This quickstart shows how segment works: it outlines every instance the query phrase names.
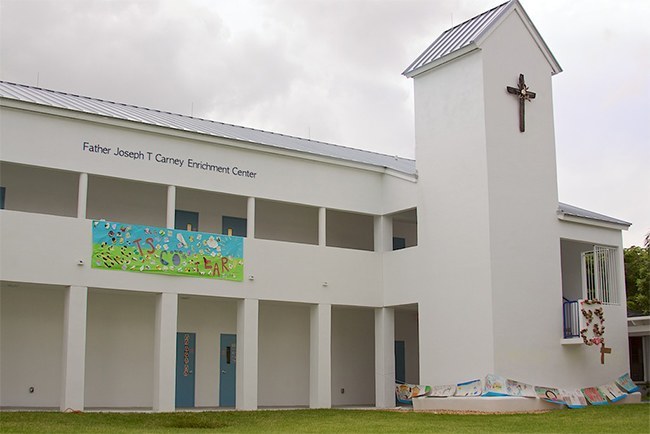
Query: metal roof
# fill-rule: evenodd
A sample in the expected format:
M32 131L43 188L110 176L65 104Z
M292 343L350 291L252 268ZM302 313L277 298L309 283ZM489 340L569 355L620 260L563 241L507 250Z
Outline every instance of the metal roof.
M250 128L136 106L19 84L0 81L0 98L4 98L79 112L167 128L257 144L332 158L386 168L410 175L416 175L415 160L332 144Z
M598 221L620 225L627 226L629 227L632 223L597 213L584 209L570 205L560 202L558 208L558 213L564 215L589 219Z
M442 58L452 59L452 54L460 55L479 47L488 34L500 23L502 18L506 17L512 10L517 10L525 25L529 30L531 36L549 63L553 74L563 71L560 66L518 0L510 0L447 30L440 35L402 74L408 77L412 77L427 70L436 65L443 62Z
M441 58L451 53L461 49L469 45L479 38L483 33L501 14L513 2L506 2L475 17L468 20L445 31L402 73L407 76L416 70Z

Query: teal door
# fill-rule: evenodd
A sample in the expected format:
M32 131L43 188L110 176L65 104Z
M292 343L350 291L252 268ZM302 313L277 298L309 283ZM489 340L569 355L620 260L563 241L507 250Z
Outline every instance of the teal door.
M247 236L247 218L232 217L228 216L222 216L222 234L227 235L245 237Z
M181 210L175 210L175 229L185 230L192 231L198 231L198 227L199 213L197 212Z
M221 407L234 407L236 402L236 396L235 392L236 384L236 335L232 334L221 334L220 343L220 373L219 402Z
M195 333L178 332L177 337L176 377L176 407L194 407L195 387L195 342L196 338Z

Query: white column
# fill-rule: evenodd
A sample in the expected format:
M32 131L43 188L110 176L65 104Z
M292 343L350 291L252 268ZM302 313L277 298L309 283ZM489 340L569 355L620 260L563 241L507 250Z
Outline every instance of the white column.
M153 411L170 412L175 410L175 378L177 318L178 304L178 295L173 293L162 293L157 296L155 318L154 351L154 380Z
M395 392L394 394L395 380L394 345L394 310L391 308L377 308L375 311L375 384L376 408L389 408L395 406Z
M88 173L80 173L78 183L78 195L77 214L77 218L86 219L87 203L88 179Z
M245 299L238 301L237 318L236 391L236 409L241 410L253 410L257 409L258 392L258 323L259 301L255 299Z
M310 313L310 408L331 408L331 305L327 304L311 305Z
M392 251L392 239L393 235L392 226L392 217L388 216L374 216L374 251L379 252Z
M318 215L318 234L319 246L326 246L326 208L320 207Z
M63 412L68 409L80 411L84 409L85 354L86 338L87 292L87 287L71 286L66 289L64 304L63 356L62 366L63 370L60 408Z
M175 226L175 221L176 199L176 187L172 185L169 185L167 191L167 209L166 222L167 228L173 229Z
M247 200L247 238L252 239L255 237L255 198L250 196Z

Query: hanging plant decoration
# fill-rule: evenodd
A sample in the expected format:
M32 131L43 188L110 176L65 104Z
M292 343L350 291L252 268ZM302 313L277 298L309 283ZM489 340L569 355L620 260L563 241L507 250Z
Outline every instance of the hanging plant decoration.
M590 300L583 300L580 302L581 306L581 312L585 320L585 327L580 330L580 335L582 338L584 343L589 346L596 345L604 345L604 333L605 329L604 322L604 313L601 300L592 299ZM587 335L590 330L593 337L588 337Z
M611 353L611 348L607 348L605 345L604 334L605 330L604 321L604 311L601 300L592 299L590 300L583 300L580 302L581 308L581 312L585 320L585 327L580 330L580 335L582 338L584 343L589 346L596 345L600 345L601 360L601 364L604 364L604 356ZM590 330L593 337L588 337L587 335Z

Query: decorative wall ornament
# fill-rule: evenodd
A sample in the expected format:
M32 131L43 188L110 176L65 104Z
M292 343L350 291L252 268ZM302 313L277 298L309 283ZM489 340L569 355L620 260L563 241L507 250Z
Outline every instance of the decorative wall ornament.
M596 299L589 300L580 300L581 313L585 321L585 327L580 330L580 335L582 338L584 343L589 346L596 345L600 345L601 364L604 364L604 358L605 354L610 354L612 350L605 346L604 331L605 333L604 318L604 312L602 302ZM590 335L593 337L588 337Z
M536 97L536 93L529 90L528 86L525 83L524 75L520 73L518 81L518 87L514 87L508 86L506 88L507 92L514 95L518 97L519 101L519 126L520 132L525 132L525 102L530 101Z

